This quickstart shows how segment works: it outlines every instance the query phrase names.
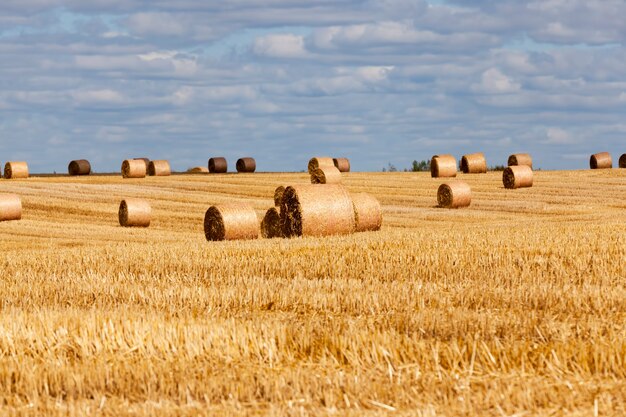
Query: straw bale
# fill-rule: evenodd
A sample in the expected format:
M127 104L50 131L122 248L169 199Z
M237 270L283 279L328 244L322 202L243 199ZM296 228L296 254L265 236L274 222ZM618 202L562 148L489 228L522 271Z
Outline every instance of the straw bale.
M461 171L466 174L487 173L487 162L484 155L481 151L480 153L476 153L464 155L461 160Z
M4 171L4 177L7 179L21 179L29 177L29 172L28 163L21 161L10 161L5 164Z
M457 173L457 163L455 158L451 155L434 155L431 160L431 175L433 178L448 177L456 177Z
M285 189L285 187L284 186L280 186L276 188L274 194L274 203L276 207L280 206Z
M149 202L142 199L128 198L121 201L118 212L119 222L122 227L149 227L151 220L151 207Z
M280 237L283 237L280 215L279 210L275 207L271 207L273 208L268 209L261 223L261 233L263 237L268 239Z
M438 189L437 196L438 206L445 208L457 208L468 207L471 203L471 188L467 183L460 181L455 181L446 183L440 185Z
M382 227L383 217L381 205L376 198L366 193L358 193L352 195L352 199L355 216L355 232L378 231Z
M533 163L531 155L526 153L519 153L517 154L513 154L509 156L507 163L508 166L529 166L532 170L533 164Z
M171 176L171 170L170 166L169 161L165 160L153 160L149 162L148 171L149 176Z
M91 171L91 166L89 161L84 159L79 160L74 160L69 163L68 167L68 171L69 175L73 176L86 175L90 175Z
M206 211L204 222L204 228L205 236L208 241L237 240L257 239L259 235L259 222L255 211L249 204L243 203L233 203L221 205L212 206Z
M510 189L524 188L528 187L532 187L533 183L533 172L530 166L524 165L517 166L511 166L506 168L503 173L503 183L505 188Z
M20 220L22 216L22 207L21 200L19 196L14 194L0 194L0 221L7 221Z
M313 157L315 158L311 158L308 164L308 170L309 174L312 174L315 170L315 169L323 167L335 167L333 158L327 157Z
M228 167L227 160L223 157L214 157L209 159L208 164L209 172L212 173L227 173L228 169Z
M302 236L324 236L353 233L356 225L354 209L351 197L347 190L341 185L298 185L287 187L280 205L281 222L285 237Z
M147 174L149 166L150 160L149 158L142 157L144 158L133 158L133 160L139 160L144 162L145 164L146 172Z
M245 157L237 160L236 165L237 172L242 173L254 173L256 170L256 162L254 158L249 157Z
M132 159L130 160L124 160L121 167L121 171L123 178L144 178L147 172L145 162L141 159Z
M346 172L350 172L351 166L350 167L350 162L348 158L334 158L333 161L334 165L339 171L343 173Z
M190 168L186 171L189 173L209 173L209 169L207 167L201 166L198 166Z
M310 178L312 184L340 184L342 179L342 175L340 171L335 167L325 166L316 169L311 173Z
M622 154L619 159L619 167L622 168L626 168L626 153L624 154Z
M602 152L590 156L590 169L612 169L612 158L609 152Z

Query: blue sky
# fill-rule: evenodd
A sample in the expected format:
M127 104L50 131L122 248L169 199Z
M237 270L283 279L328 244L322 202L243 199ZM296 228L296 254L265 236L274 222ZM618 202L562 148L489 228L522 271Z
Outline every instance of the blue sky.
M405 0L237 0L223 1L177 0L4 0L0 5L0 161L27 160L33 172L65 171L70 159L88 158L97 172L116 171L125 157L168 158L176 171L205 164L210 156L227 156L233 165L238 156L254 156L262 171L303 170L312 155L349 156L356 170L380 170L390 162L401 169L437 153L461 154L483 150L491 165L504 164L509 153L529 151L542 169L586 169L591 152L611 151L616 159L626 151L626 19L626 0L451 0L447 1Z

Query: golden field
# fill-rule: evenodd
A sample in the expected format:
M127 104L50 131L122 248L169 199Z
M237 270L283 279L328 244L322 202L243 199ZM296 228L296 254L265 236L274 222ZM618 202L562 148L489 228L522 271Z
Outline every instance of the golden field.
M601 171L535 172L535 185L532 189L504 190L500 173L458 176L472 186L473 202L467 210L436 209L436 192L441 181L423 173L354 173L343 176L349 191L371 193L382 203L385 217L383 231L342 237L207 243L203 233L203 215L210 204L248 200L261 214L272 205L275 186L308 182L308 174L181 175L125 181L119 176L30 178L26 180L0 180L0 191L22 196L23 220L0 224L0 415L31 416L273 415L530 416L626 416L626 169ZM119 228L116 209L125 196L150 199L154 216L150 229Z

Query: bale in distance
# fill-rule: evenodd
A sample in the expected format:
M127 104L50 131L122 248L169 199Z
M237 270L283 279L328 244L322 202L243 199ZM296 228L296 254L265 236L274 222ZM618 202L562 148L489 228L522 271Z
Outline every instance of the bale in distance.
M595 154L591 155L590 160L590 169L612 169L612 158L609 152L602 152Z
M487 162L484 154L481 152L471 154L463 155L461 161L461 170L463 173L470 174L487 173Z
M29 172L28 163L21 161L10 161L5 164L4 171L4 177L7 179L23 179L29 177Z
M467 183L460 181L454 181L452 182L444 183L439 186L437 194L437 199L439 207L446 208L461 208L470 206L471 202L471 188Z
M518 166L511 166L506 168L503 173L503 181L504 187L508 189L512 189L532 187L533 183L533 171L529 166L525 165L520 165Z
M214 157L209 159L208 164L209 172L212 173L227 173L228 169L228 167L227 160L223 157Z
M519 153L517 154L513 154L509 156L507 163L508 166L529 166L532 170L533 164L533 163L531 155L527 153Z
M435 178L446 177L456 177L457 173L457 162L453 155L434 155L431 160L431 177Z
M91 175L91 166L89 161L84 159L79 160L74 160L69 163L68 168L68 172L70 176L74 176Z
M256 162L254 158L249 157L245 157L237 160L236 164L236 168L238 173L254 173L256 170Z
M121 168L122 178L144 178L147 172L146 165L144 161L140 159L136 159L128 160L128 159L123 161Z
M273 208L268 209L261 223L261 234L263 238L270 239L279 237L283 237L280 215L279 210L275 207L271 207Z
M308 164L308 170L309 174L313 174L314 171L319 168L324 167L335 167L334 161L333 158L327 157L314 157L312 158L311 158Z
M149 162L148 171L149 176L171 176L171 170L170 166L169 161L165 160L153 160Z
M151 220L151 207L148 201L142 199L128 198L121 201L118 212L119 224L123 227L149 227Z
M378 231L382 227L383 217L381 205L376 198L366 193L358 193L352 195L352 199L355 216L355 232Z
M342 179L342 175L340 171L335 167L326 166L315 169L310 176L312 184L340 184Z
M259 225L256 213L250 205L245 203L232 203L221 205L211 206L205 214L204 225L205 238L209 241L238 240L257 239L259 234Z
M350 162L348 158L334 158L333 161L334 165L341 173L350 172L351 166L350 167Z
M276 188L274 194L274 204L276 207L280 206L284 192L285 192L285 188L284 186L280 186Z
M0 194L0 221L9 221L20 220L22 216L22 207L21 200L19 196L14 194Z
M144 162L145 164L146 170L146 174L148 171L150 160L149 158L142 157L144 158L133 158L133 160L139 160Z
M623 153L619 159L619 167L622 168L626 168L626 152L624 155Z
M209 173L209 169L207 167L201 166L198 166L190 168L186 171L189 173L197 174L200 173Z
M283 196L280 207L281 223L285 237L302 236L324 236L349 234L354 232L356 223L353 203L350 194L342 185L298 185L287 187Z

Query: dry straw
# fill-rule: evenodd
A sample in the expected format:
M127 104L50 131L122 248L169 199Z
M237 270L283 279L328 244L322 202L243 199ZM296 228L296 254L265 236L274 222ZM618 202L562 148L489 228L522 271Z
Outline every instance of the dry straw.
M151 208L150 203L142 199L128 198L121 201L118 212L119 224L124 227L149 227L151 220Z
M274 194L274 204L276 207L280 206L284 192L285 192L285 188L284 186L280 186L276 188Z
M602 152L590 156L590 169L608 169L612 168L612 158L609 152Z
M227 160L223 157L214 157L209 159L208 164L209 172L212 173L227 173L228 169L228 167Z
M12 161L6 163L4 169L4 177L7 179L21 179L29 177L29 170L27 162L18 161L20 162Z
M622 168L626 168L626 153L624 154L622 154L619 159L619 167Z
M503 183L505 188L510 189L524 188L528 187L532 187L533 183L533 172L530 166L524 165L518 166L511 166L506 168L503 173Z
M355 214L351 197L347 190L341 185L297 185L286 188L280 207L281 221L285 237L302 236L324 236L353 233L355 229Z
M470 174L487 173L487 162L485 157L483 153L474 153L472 154L464 155L461 160L461 170L463 173Z
M340 171L335 167L326 166L315 169L310 175L311 184L340 184L342 179L342 175Z
M20 220L22 216L22 207L21 200L19 196L14 194L0 194L0 221L5 221Z
M438 189L437 196L438 206L445 208L461 208L470 206L471 202L471 188L467 183L460 181L455 181L446 183L440 185Z
M517 154L513 154L509 156L507 163L508 166L528 166L532 169L533 165L532 156L526 153L519 153Z
M237 172L242 173L254 173L256 170L256 162L254 158L249 157L245 157L237 160L236 165Z
M82 159L80 160L74 160L69 163L68 168L68 172L70 176L91 175L91 166L88 160Z
M140 159L134 159L130 160L124 160L121 167L121 171L123 178L144 178L147 172L146 165L144 161Z
M382 227L383 217L381 206L376 198L366 193L352 194L353 207L355 214L355 232L378 231Z
M149 176L171 176L171 170L170 166L169 161L165 160L153 160L149 162L148 171Z
M276 207L268 209L261 223L261 233L263 237L268 239L280 237L283 237L281 222L279 211Z
M207 167L199 166L195 167L193 167L187 170L188 173L198 174L201 173L209 173L209 171Z
M313 174L314 171L319 168L324 167L335 167L333 158L327 157L313 157L315 158L311 158L308 164L308 170L309 174Z
M133 158L133 160L137 160L142 161L145 163L146 173L148 172L149 162L150 164L150 160L151 159L143 157L145 158Z
M334 165L341 173L350 172L351 166L350 167L350 162L348 158L334 158L333 161Z
M451 155L434 155L431 160L431 175L433 178L448 177L456 177L457 173L457 166L456 159Z
M205 236L208 241L239 240L257 239L259 234L259 225L257 216L255 211L249 204L243 203L232 203L230 204L212 206L206 211L204 222L204 228Z

